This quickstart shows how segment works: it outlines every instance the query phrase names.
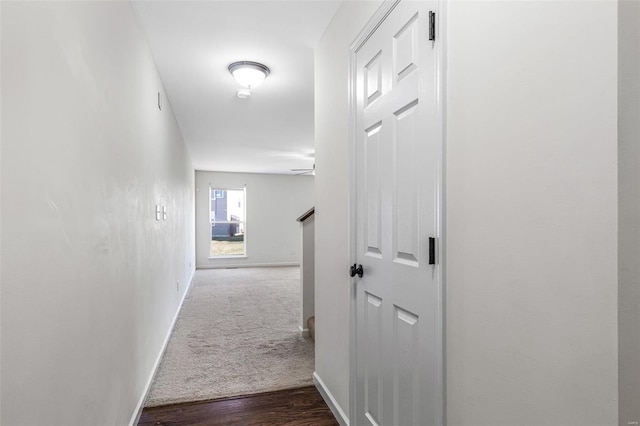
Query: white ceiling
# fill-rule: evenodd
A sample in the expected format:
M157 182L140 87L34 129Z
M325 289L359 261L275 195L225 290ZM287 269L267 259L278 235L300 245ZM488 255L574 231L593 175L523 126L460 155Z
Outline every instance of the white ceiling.
M306 0L272 1L153 1L135 0L134 5L147 36L168 97L197 170L229 171L261 173L291 173L290 169L311 167L314 162L313 99L314 48L341 1L312 1ZM261 86L252 90L252 98L240 100L235 93L240 87L228 71L228 64L241 60L261 62L271 68L271 73Z

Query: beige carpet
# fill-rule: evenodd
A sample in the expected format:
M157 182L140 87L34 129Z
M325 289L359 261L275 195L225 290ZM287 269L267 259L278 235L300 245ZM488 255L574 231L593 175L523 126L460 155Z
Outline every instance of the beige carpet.
M203 400L311 385L314 367L314 346L310 338L303 338L298 328L300 309L299 267L276 267L204 270L197 271L156 376L146 403L148 407L181 402Z

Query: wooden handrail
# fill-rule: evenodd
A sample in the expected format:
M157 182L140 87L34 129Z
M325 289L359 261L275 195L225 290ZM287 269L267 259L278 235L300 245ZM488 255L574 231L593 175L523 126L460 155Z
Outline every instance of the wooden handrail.
M312 208L300 216L296 221L303 222L310 217L315 214L315 207L312 207Z

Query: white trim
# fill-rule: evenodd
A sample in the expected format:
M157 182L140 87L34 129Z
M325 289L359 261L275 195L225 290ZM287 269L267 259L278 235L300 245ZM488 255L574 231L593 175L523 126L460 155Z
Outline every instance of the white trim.
M195 272L195 270L192 270L188 285L183 294L177 310L175 314L160 351L157 357L141 396L128 426L135 426L138 424L144 408L144 404L151 388L152 383L166 349L185 299L190 290Z
M436 200L436 236L438 245L436 254L438 295L439 302L437 316L440 348L438 363L440 371L440 400L438 406L441 411L437 416L443 425L446 425L446 333L446 233L445 228L446 142L446 85L447 13L447 0L434 0L436 16L436 75L438 91L438 100L436 112L439 125L439 136L441 141L440 152ZM356 54L398 4L402 0L385 0L351 45L348 74L349 142L349 177L348 250L351 259L350 264L357 263L357 206L356 191L357 187L356 154L356 142L357 136L356 119L357 115L356 106L355 81L357 76ZM357 356L356 351L357 337L356 290L353 284L350 299L350 311L349 374L350 378L349 389L349 409L353 416L356 411Z
M444 0L436 0L436 32L437 50L436 59L437 63L436 70L437 87L439 91L436 113L439 125L440 151L439 161L440 169L437 177L441 179L438 186L437 202L438 202L436 225L436 232L439 233L436 257L438 265L438 296L439 302L436 317L440 322L437 328L440 334L438 339L441 347L437 354L440 358L438 360L440 371L440 380L439 387L441 391L439 406L442 410L439 416L443 425L447 425L447 411L446 350L446 306L447 278L446 239L447 235L446 216L446 168L447 136L447 75L448 17L448 2Z
M305 337L309 337L309 330L306 328L302 328L300 325L299 328L298 326L299 330L300 331L302 336Z
M349 420L348 418L342 409L317 373L314 370L313 377L313 381L316 387L323 398L325 402L338 422L342 426L349 426Z
M249 257L246 255L221 255L219 256L212 256L214 257L209 256L208 258L209 260L226 259L245 259Z
M359 50L397 5L402 0L385 0L379 8L374 14L350 46L350 52L355 54ZM351 58L354 62L351 64L355 65L355 55ZM351 68L351 72L356 72L355 66ZM356 99L350 97L350 102ZM354 74L350 74L353 78ZM352 85L348 88L352 89ZM355 107L355 103L351 106ZM353 128L355 131L355 126ZM352 93L351 89L350 94Z
M243 268L266 267L272 267L295 266L300 266L300 262L275 262L273 263L260 263L254 264L246 263L234 264L230 263L228 264L221 264L215 265L209 264L201 265L197 265L195 269L215 269L238 268Z

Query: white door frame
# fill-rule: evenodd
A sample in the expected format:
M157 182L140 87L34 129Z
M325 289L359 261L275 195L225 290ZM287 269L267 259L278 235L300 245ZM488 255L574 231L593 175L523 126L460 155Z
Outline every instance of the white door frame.
M445 190L446 126L446 11L447 5L446 0L436 0L436 45L437 113L438 130L442 155L438 162L438 170L436 223L437 247L436 261L439 265L439 275L437 280L438 292L438 340L440 345L438 367L440 374L440 412L438 416L442 425L446 425L446 388L445 301L446 263ZM356 119L356 79L357 75L356 54L375 31L401 0L385 0L350 46L348 89L349 119L349 244L350 264L357 263L357 226L356 169L356 140L357 136ZM354 426L355 412L357 364L356 349L356 278L352 278L350 290L349 359L350 376L349 381L349 418L350 426Z

